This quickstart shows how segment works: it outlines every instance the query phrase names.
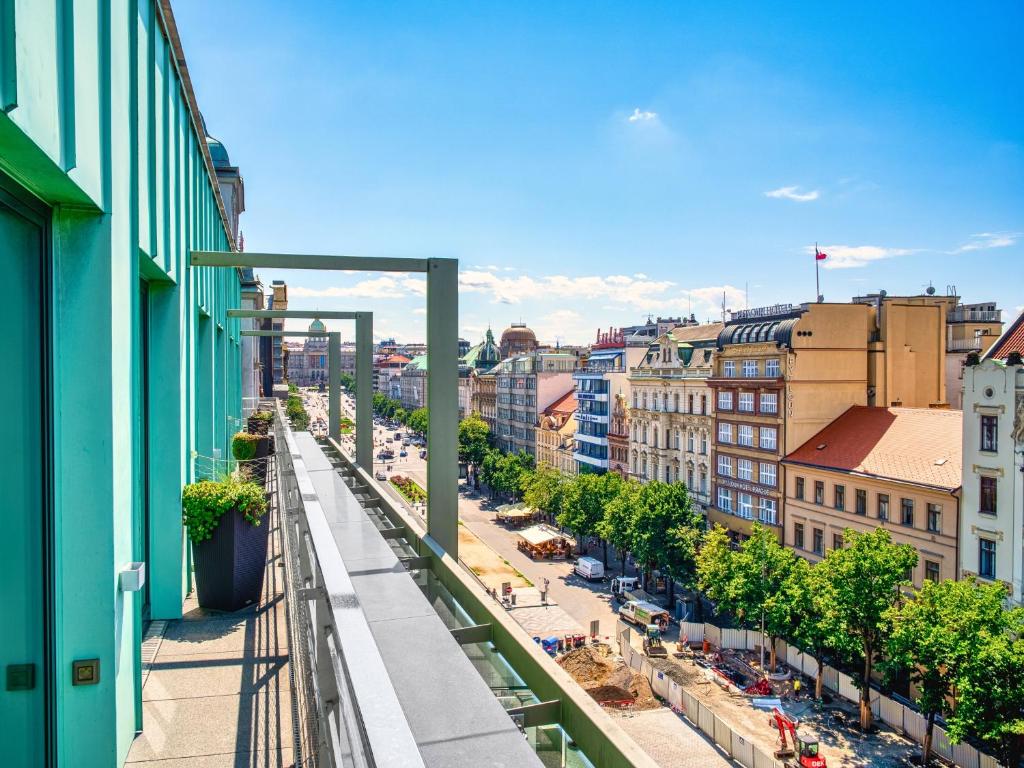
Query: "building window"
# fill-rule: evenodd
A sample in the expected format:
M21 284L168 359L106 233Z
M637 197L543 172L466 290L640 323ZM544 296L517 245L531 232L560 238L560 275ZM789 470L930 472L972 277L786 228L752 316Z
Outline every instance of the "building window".
M707 411L707 395L701 395L701 407L700 411L701 415L706 415Z
M804 535L804 525L801 523L794 523L794 548L803 549L805 548Z
M769 525L777 525L777 502L773 499L761 498L759 504L759 513L760 521Z
M729 444L733 443L732 434L732 425L724 422L719 424L718 439L720 443Z
M632 400L632 404L634 409L638 408L638 403L639 397L637 392L634 392L633 395Z
M777 449L777 429L774 427L766 427L762 426L759 430L759 444L762 449L773 450Z
M673 395L674 409L677 413L680 409L680 396L677 392Z
M727 390L721 390L718 394L717 406L719 410L732 410L733 404L733 399L732 392Z
M799 500L803 500L805 493L805 479L802 477L795 477L795 498Z
M695 490L694 483L694 472L692 468L688 468L687 473L687 487L690 491Z
M833 537L832 549L834 550L843 549L843 539L842 534L834 533L832 539Z
M888 521L889 517L889 495L879 493L877 499L878 519L881 521Z
M754 443L753 434L753 427L750 425L739 425L737 431L737 443L744 446L753 447Z
M731 492L728 490L720 487L718 490L718 504L719 508L727 512L732 512L732 501Z
M912 499L906 498L901 498L901 519L900 521L902 525L912 527L914 524L914 503Z
M867 498L867 492L862 489L856 489L855 494L855 513L862 516L866 516Z
M996 579L996 541L980 537L979 542L979 576L988 579Z
M739 412L754 413L754 392L740 392L738 396L738 408Z
M940 572L939 563L931 560L925 560L925 579L930 581L937 582L940 580Z
M993 477L983 476L979 478L980 480L980 505L979 512L984 514L997 515L997 478Z
M758 372L757 360L743 360L743 376L749 378L757 376Z
M732 477L732 460L730 456L718 455L718 474L723 476Z
M998 448L997 430L998 426L998 420L996 416L983 415L980 417L981 429L981 442L980 449L983 451L996 452Z
M929 532L936 533L941 533L941 506L936 504L929 503L927 506L927 527Z
M821 506L824 506L824 482L820 481L815 481L814 490L814 503Z
M708 437L707 432L703 431L701 433L701 455L708 455Z
M707 493L707 475L705 471L701 471L699 476L700 482L699 490L703 494Z
M689 409L689 413L694 413L695 403L695 395L690 394L688 399L689 405L688 404Z
M759 466L759 481L761 485L772 487L775 487L777 478L776 473L776 464L761 462Z
M768 377L777 378L780 374L780 361L776 358L765 360L765 376Z
M822 529L814 528L813 531L813 542L812 551L819 556L824 556L824 546L823 542L824 538L824 533Z
M737 515L742 518L747 519L751 519L753 515L753 508L752 495L745 493L738 493L738 506Z
M760 394L760 409L762 413L771 414L776 414L778 411L778 397L777 393L771 392L765 392Z
M841 511L845 510L845 486L836 484L834 487L834 509Z
M724 362L723 369L723 375L726 377L731 378L735 377L736 372L735 365L734 361L729 360Z
M695 444L694 433L692 429L689 429L687 433L687 450L691 452L695 451Z
M739 479L747 481L752 481L753 477L753 463L751 460L742 458L737 460L737 475Z

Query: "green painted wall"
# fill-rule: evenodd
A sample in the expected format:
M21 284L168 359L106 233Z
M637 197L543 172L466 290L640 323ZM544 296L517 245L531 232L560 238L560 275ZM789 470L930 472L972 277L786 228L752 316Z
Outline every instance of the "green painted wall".
M53 638L58 764L105 768L123 763L136 729L139 593L121 593L117 573L144 548L134 524L145 504L140 429L139 280L150 281L150 417L149 473L151 614L155 618L179 617L185 592L186 543L180 520L181 485L211 468L214 449L229 457L229 438L241 422L239 321L226 318L226 308L240 306L240 287L236 271L189 268L187 250L231 248L196 124L180 79L160 7L150 0L0 0L0 170L52 209L53 498L56 600ZM102 682L94 686L70 686L72 659L100 657ZM3 754L0 742L0 765L32 765L24 756Z

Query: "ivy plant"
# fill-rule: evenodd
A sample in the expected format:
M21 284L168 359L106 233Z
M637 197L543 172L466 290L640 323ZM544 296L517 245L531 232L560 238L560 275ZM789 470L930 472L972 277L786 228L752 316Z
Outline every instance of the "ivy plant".
M204 480L185 486L182 495L183 521L193 542L198 543L209 539L225 513L235 509L241 512L248 523L258 527L267 510L267 503L264 489L255 483L230 478L220 481Z

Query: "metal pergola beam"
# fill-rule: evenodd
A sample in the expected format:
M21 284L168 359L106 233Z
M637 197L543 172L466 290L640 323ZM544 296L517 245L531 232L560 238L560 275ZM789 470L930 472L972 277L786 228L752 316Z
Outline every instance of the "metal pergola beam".
M458 262L454 259L430 259L260 253L223 251L190 251L190 266L271 268L333 271L425 273L427 286L427 341L429 353L427 384L429 454L427 485L428 500L427 519L428 534L441 548L454 557L458 558L458 455L457 444L458 422ZM372 399L371 385L359 379L357 366L357 407L360 396ZM359 456L360 436L365 430L359 430L357 436L357 463L363 463ZM372 461L364 465L368 471L372 470Z
M267 310L228 309L226 313L228 317L268 319L289 319L356 320L367 318L372 318L372 312L347 311Z

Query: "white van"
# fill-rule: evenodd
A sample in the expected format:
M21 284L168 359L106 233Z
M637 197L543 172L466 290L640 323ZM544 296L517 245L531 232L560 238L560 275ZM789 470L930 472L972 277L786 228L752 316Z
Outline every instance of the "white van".
M603 578L604 574L604 567L601 561L591 557L584 556L579 558L576 562L574 568L575 573L588 581Z

